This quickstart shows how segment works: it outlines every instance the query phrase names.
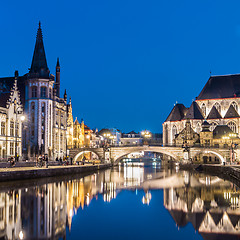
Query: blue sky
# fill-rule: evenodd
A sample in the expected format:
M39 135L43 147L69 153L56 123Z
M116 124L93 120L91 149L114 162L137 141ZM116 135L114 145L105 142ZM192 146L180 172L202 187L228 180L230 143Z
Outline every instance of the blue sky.
M124 131L148 129L154 132L161 132L163 123L176 101L189 106L192 100L197 96L209 77L211 71L213 75L240 73L240 20L239 13L240 1L202 0L170 0L166 1L158 0L102 0L50 1L10 0L0 2L0 77L13 76L15 69L19 70L20 75L25 74L30 66L35 42L35 38L39 19L42 23L44 41L47 59L51 73L55 74L56 58L60 57L61 71L61 87L62 95L66 87L68 95L72 97L74 117L83 118L91 128L116 127Z

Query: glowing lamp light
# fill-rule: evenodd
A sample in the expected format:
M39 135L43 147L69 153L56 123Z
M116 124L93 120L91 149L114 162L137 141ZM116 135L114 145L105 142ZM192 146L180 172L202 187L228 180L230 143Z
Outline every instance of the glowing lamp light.
M23 231L20 231L19 234L19 239L22 240L24 237Z
M23 114L20 118L21 121L24 121L26 118Z

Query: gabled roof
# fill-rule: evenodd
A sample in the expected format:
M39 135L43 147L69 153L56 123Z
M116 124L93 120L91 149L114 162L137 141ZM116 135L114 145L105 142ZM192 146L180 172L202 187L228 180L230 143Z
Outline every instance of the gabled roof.
M187 112L186 117L185 115L184 119L204 119L203 115L200 108L199 108L198 104L194 101L193 101L190 107Z
M211 76L197 98L197 100L209 99L224 98L228 98L239 97L240 95L240 74L235 74L233 75Z
M224 117L225 118L236 118L240 117L236 110L235 109L231 104L227 112Z
M217 107L213 106L210 112L207 117L207 119L217 119L222 118L220 114L216 108Z
M176 104L173 108L166 120L167 121L178 121L183 119L188 109L182 104Z
M32 74L37 74L42 77L49 77L49 69L48 69L46 57L44 48L42 32L41 25L40 21L39 23L39 27L37 33L36 41L35 46L31 67L29 73Z

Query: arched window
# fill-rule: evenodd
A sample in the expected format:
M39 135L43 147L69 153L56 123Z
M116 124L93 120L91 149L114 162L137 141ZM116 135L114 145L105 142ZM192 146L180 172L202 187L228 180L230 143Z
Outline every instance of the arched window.
M210 131L213 131L217 125L217 123L213 122L212 121L210 128L209 127Z
M175 139L177 132L177 127L174 125L172 128L172 139Z
M236 102L232 102L231 104L238 113L238 106Z
M198 123L196 128L196 132L199 133L201 132L201 127L200 123Z
M37 88L38 87L34 86L32 88L32 98L36 98L37 96Z
M205 117L206 115L206 105L203 103L201 107L202 112L204 115Z
M219 103L217 101L214 105L216 109L217 109L220 114L221 114L221 107Z
M237 133L237 128L235 122L232 121L227 124L230 129L235 133Z

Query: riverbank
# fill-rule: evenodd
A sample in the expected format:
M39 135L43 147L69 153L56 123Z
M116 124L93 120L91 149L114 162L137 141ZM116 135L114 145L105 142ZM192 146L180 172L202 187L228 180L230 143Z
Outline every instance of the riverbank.
M196 171L202 173L209 174L207 175L217 176L223 179L231 181L239 187L240 187L240 167L236 166L215 164L181 164L179 165L181 170L189 170Z
M0 168L0 182L11 181L21 180L34 179L52 177L54 177L66 175L71 175L81 173L91 173L99 170L108 168L112 166L112 164L103 164L93 165L88 164L84 165L80 165L82 166L77 165L59 166L61 165L54 166L50 166L47 168L44 167L40 168L34 166L32 167L27 166L25 167L16 167L10 168L8 167L4 168Z

